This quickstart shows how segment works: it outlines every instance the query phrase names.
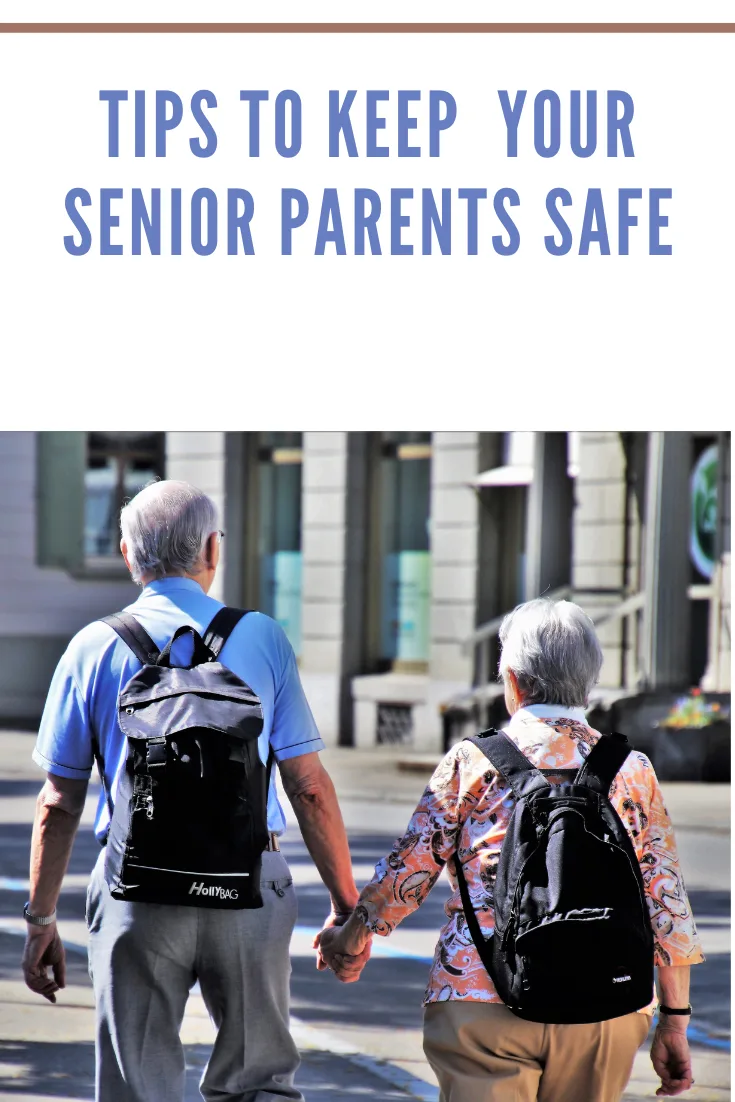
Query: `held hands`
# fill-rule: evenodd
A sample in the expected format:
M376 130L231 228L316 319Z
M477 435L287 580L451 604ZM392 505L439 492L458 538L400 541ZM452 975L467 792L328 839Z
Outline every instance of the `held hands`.
M366 946L360 953L352 954L348 953L344 935L340 930L332 927L324 930L318 936L318 945L322 968L329 967L341 982L348 983L357 981L370 956L372 939L368 939ZM321 967L319 961L316 967Z
M317 970L330 968L341 982L348 983L357 981L370 956L372 936L362 922L350 914L335 915L334 911L329 917L323 930L315 937L313 945L317 950Z
M661 1086L656 1092L657 1096L674 1096L689 1090L693 1085L691 1057L685 1028L681 1029L668 1024L656 1026L651 1049L651 1060L655 1071L661 1080Z
M66 973L65 950L57 929L56 922L42 928L29 926L22 961L22 968L26 985L33 991L41 995L52 1003L56 1002L55 992L65 987ZM49 966L52 970L53 978L46 973Z
M312 947L317 949L317 959L316 964L317 970L326 970L329 966L323 956L320 949L320 943L322 934L327 930L344 926L352 914L352 910L343 911L335 910L334 906L324 924L323 930L315 936L312 943Z

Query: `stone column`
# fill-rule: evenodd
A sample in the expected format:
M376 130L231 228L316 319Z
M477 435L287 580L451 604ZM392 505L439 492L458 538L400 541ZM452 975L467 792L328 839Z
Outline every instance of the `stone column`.
M627 462L624 442L619 432L580 433L578 447L578 472L574 486L572 584L576 592L574 598L590 616L602 615L622 599L631 569L626 540L634 547L634 540L627 535L631 524L626 507L627 493L626 477ZM600 626L598 633L604 657L599 685L606 688L617 688L623 684L623 658L633 651L629 644L631 633L619 619Z
M302 680L324 740L332 744L352 744L353 711L350 685L352 677L361 672L364 652L365 558L367 551L367 437L365 433L325 432L303 434L302 548L303 552L303 624L301 670Z
M679 688L687 685L689 664L688 658L690 607L687 591L690 575L688 536L690 523L689 486L691 463L691 435L686 432L653 432L649 434L646 482L645 528L643 552L643 584L646 602L643 613L642 648L642 670L645 688L652 691Z
M303 603L301 673L304 686L322 736L331 745L338 740L345 559L347 432L308 432L303 435L302 534L302 597Z
M414 706L414 744L416 749L437 752L442 748L441 718L438 710L441 702L471 686L473 678L473 656L463 654L461 645L476 627L478 581L479 499L470 482L480 471L480 434L475 432L439 432L432 435L430 547L432 555L431 577L432 581L429 677L426 703Z

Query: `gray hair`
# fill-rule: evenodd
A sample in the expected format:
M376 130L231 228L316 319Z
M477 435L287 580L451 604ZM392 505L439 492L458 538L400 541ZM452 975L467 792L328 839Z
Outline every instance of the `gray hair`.
M598 679L603 659L601 648L592 621L577 604L567 601L554 601L547 598L538 598L520 605L504 618L499 634L502 648L498 674L506 681L509 669L515 673L524 704L544 703L571 706L585 706L592 688Z
M201 491L183 481L164 480L148 484L122 509L120 519L121 534L126 543L132 578L139 584L143 584L143 578L152 575L154 579L194 573L200 561L207 539L217 528L217 511L213 501Z

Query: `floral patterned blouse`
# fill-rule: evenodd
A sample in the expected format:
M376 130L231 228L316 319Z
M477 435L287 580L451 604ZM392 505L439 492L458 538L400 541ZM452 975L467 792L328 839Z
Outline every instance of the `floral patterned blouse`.
M514 805L513 793L480 750L468 742L459 742L441 760L410 821L405 835L397 840L390 854L376 865L375 875L359 897L358 914L373 932L384 937L424 901L451 856L458 850L479 923L486 937L493 931L492 893L500 850ZM646 755L632 751L610 789L610 800L630 833L641 869L654 935L656 965L692 965L704 960L680 868L672 825L652 766ZM440 933L423 1004L449 1000L501 1002L475 949L465 921L452 862L447 867L453 894L446 904L447 920ZM549 771L579 768L600 735L587 725L582 709L545 705L531 705L516 712L505 730L536 767Z

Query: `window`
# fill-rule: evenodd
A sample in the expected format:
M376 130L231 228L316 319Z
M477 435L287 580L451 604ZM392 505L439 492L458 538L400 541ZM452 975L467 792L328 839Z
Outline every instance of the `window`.
M259 516L258 551L259 585L259 609L274 618L284 630L297 656L301 650L302 586L301 513L302 475L302 433L260 433L258 439L258 482Z
M431 438L430 433L383 433L381 441L379 465L379 552L381 621L380 630L380 665L408 671L424 669L429 657L430 571L429 537Z
M119 516L123 505L154 479L163 477L164 460L163 455L164 447L163 434L130 432L104 433L87 433L86 467L84 477L85 500L84 507L84 556L87 563L119 556Z
M36 477L36 500L37 560L39 565L65 569L74 575L109 567L115 572L124 568L119 553L119 515L122 505L152 479L164 476L164 433L109 433L59 432L39 432L37 436Z
M413 740L413 719L412 708L410 704L395 704L377 703L377 744L411 744Z

